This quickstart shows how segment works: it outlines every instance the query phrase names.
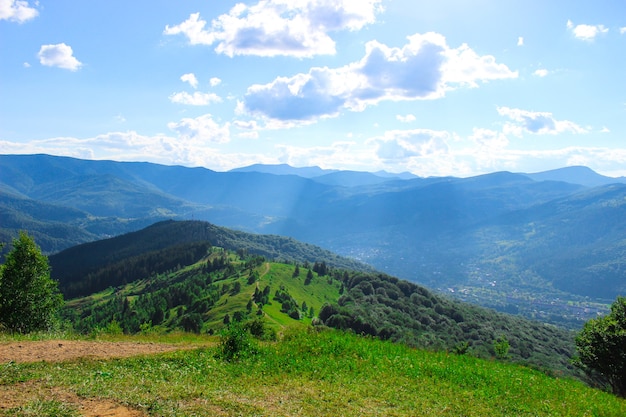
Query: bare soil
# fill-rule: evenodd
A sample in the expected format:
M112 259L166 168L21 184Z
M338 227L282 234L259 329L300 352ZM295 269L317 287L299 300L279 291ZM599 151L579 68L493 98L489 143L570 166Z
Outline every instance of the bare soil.
M10 362L20 363L45 361L50 362L60 362L74 360L80 358L107 359L159 353L176 350L193 348L195 346L151 343L80 341L79 341L58 340L60 341L33 341L0 343L0 365ZM107 399L89 398L78 397L75 393L56 387L49 387L42 381L29 381L12 385L0 385L0 415L4 415L7 410L15 409L37 401L57 401L68 405L77 410L82 416L91 417L142 417L146 415L139 410L133 409Z
M35 341L0 343L0 364L12 361L18 363L47 361L45 362L60 362L82 358L105 359L117 358L148 354L153 354L183 349L192 347L185 345L173 345L153 343L118 342L80 341Z

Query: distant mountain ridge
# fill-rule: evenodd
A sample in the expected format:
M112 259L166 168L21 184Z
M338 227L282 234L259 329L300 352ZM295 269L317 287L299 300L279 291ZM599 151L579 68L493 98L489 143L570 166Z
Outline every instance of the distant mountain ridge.
M616 177L618 178L604 176L599 174L587 167L583 166L571 166L568 167L530 174L523 174L536 181L560 181L578 184L589 187L605 185L616 183L626 183L626 177Z
M444 177L404 179L360 172L311 170L305 175L322 174L311 178L295 175L290 167L280 166L286 175L253 171L217 172L206 169L133 162L93 161L43 155L0 155L0 239L8 241L22 229L31 232L47 254L80 243L134 231L159 221L196 219L248 232L288 236L370 264L376 268L468 300L509 311L517 311L551 321L566 317L572 322L599 312L623 289L626 193L625 179L604 177L582 166L531 174L499 172L467 178ZM602 276L602 285L591 284Z

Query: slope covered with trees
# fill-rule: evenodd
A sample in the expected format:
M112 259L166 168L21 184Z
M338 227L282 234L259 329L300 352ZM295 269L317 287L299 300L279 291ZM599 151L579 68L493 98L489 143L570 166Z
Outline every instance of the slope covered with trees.
M242 253L258 255L271 259L298 262L314 262L318 259L324 259L331 267L359 270L372 270L371 267L351 259L342 257L316 246L299 242L293 239L279 236L253 234L227 229L203 221L163 221L138 231L107 239L75 246L50 257L52 276L60 282L61 289L68 298L85 295L152 275L165 272L181 265L187 265L196 261L206 254L207 248L215 246Z
M577 373L570 363L574 348L574 335L567 330L507 315L440 296L410 282L370 271L355 271L323 258L313 261L304 259L278 262L242 248L228 250L223 247L199 242L172 246L156 252L147 247L140 253L142 234L130 234L119 238L128 240L128 248L137 246L137 252L126 258L94 270L89 276L98 277L112 276L121 270L134 270L127 281L106 287L99 292L70 300L63 315L80 332L118 331L127 333L148 332L165 332L177 329L194 332L215 332L232 322L258 322L257 331L269 335L298 322L314 323L423 348L484 357L497 357L569 374ZM131 251L104 241L116 257ZM156 268L170 258L179 260L177 264ZM108 253L100 247L99 255L106 257ZM185 253L189 256L176 258L175 253ZM156 228L179 224L155 224ZM194 226L185 221L181 226ZM144 233L154 233L149 227ZM99 248L94 243L86 247Z

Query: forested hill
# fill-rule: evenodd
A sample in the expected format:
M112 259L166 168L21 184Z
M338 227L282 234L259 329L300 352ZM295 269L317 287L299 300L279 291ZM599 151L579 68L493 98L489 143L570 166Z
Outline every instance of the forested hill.
M63 316L77 331L87 333L103 331L146 332L167 332L179 329L191 332L215 333L232 321L240 321L256 332L265 332L264 327L278 332L301 323L323 325L431 350L442 350L488 358L496 357L574 375L570 360L573 353L573 335L566 330L445 298L414 284L380 273L351 271L329 265L341 265L337 260L319 258L314 262L293 263L270 262L263 257L240 249L236 252L199 242L177 244L158 251L147 251L95 269L86 276L88 283L109 284L103 291L68 300ZM68 289L85 291L77 280ZM123 238L131 240L138 235L132 234Z
M53 277L59 281L62 292L68 297L73 297L90 294L112 286L123 284L182 265L193 263L205 255L207 247L216 246L230 250L262 256L268 259L303 263L324 260L330 267L362 271L373 271L372 267L351 259L342 257L314 245L300 242L288 237L252 234L216 226L205 221L176 221L170 220L157 223L138 231L103 240L82 244L65 250L49 257Z

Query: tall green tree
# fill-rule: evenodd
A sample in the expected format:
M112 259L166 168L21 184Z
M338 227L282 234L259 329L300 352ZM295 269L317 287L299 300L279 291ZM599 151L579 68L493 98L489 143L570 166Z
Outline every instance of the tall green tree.
M578 352L578 356L575 363L582 368L591 379L601 385L610 387L614 394L626 398L626 297L619 297L611 306L611 311L608 315L587 321L575 341Z
M0 327L11 332L25 333L49 329L52 325L63 302L63 298L58 288L58 283L51 279L48 261L32 238L22 231L17 239L13 239L13 249L7 254L5 263L0 268Z

